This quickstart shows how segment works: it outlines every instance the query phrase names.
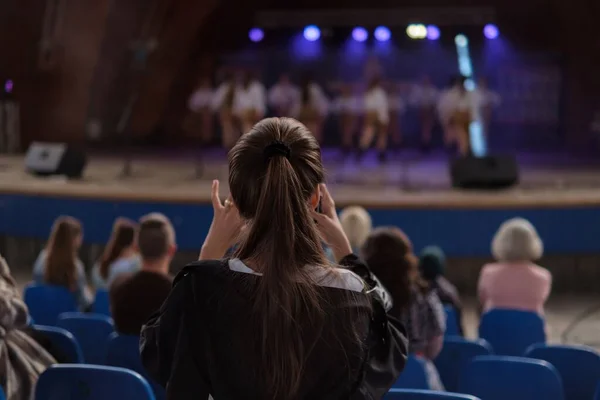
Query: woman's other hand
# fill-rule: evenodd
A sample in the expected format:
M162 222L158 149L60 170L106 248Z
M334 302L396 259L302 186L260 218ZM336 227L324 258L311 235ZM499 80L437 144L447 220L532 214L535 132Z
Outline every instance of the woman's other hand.
M334 201L325 184L320 184L321 198L321 214L313 210L313 217L317 224L318 229L324 242L328 244L332 251L337 261L352 253L352 249L344 231L340 223L335 207Z
M229 248L233 246L237 240L244 224L235 205L230 197L222 204L219 194L219 181L215 179L212 183L211 197L213 208L213 219L208 233L201 250L199 260L214 259L219 259L223 257Z

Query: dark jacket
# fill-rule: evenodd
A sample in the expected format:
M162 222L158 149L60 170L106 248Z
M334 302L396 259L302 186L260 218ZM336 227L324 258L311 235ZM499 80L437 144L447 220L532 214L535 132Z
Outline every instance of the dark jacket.
M143 364L152 377L167 388L167 397L180 400L191 399L206 399L210 393L215 400L240 399L267 399L261 384L260 362L255 348L261 335L251 326L252 298L259 276L231 270L225 261L203 261L187 265L176 278L171 294L161 308L142 329L140 345ZM365 378L369 354L368 344L372 311L371 296L364 291L349 297L346 289L327 287L322 291L324 312L327 316L324 328L318 331L309 328L301 332L308 343L316 343L308 358L297 399L367 399L358 388ZM344 310L355 315L355 328L363 342L349 341L339 342L347 328L343 319L336 318ZM369 269L354 256L348 256L341 263L363 269ZM387 387L391 386L402 368L384 376L390 382L377 383ZM400 343L401 348L406 349L406 343ZM345 364L350 368L341 368Z

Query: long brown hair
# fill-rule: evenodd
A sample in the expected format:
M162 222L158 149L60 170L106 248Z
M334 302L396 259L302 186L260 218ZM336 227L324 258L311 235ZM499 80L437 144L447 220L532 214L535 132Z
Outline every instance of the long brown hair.
M119 218L114 222L112 233L108 243L104 250L101 260L99 270L100 276L104 279L108 278L110 265L121 256L124 250L132 246L135 240L136 230L136 225L133 221L123 218Z
M81 224L77 219L67 216L60 216L54 223L50 237L46 247L45 281L49 284L67 287L71 290L76 287L77 279L76 253L78 249L75 241L82 232Z
M424 293L429 290L429 286L420 276L418 270L418 261L413 252L412 243L404 232L395 227L380 227L373 230L363 245L361 254L373 272L392 295L394 304L392 314L396 315L406 309L410 302L412 288L415 287Z
M260 337L257 348L258 353L264 364L259 378L264 379L265 391L270 399L294 399L299 389L306 360L315 343L303 343L302 328L308 326L316 330L323 329L325 317L321 303L321 289L311 278L307 266L327 266L328 262L320 245L320 238L310 212L310 200L317 187L324 179L320 148L314 136L298 121L286 118L269 118L257 123L250 132L242 136L229 154L229 182L232 198L242 216L249 224L247 232L236 253L236 257L248 263L262 273L254 299L252 319L256 322L256 332ZM353 322L348 320L349 332Z

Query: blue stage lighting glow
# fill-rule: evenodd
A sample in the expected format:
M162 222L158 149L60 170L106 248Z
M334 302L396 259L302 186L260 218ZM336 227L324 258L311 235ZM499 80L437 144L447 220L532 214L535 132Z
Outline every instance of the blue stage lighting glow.
M390 40L391 36L391 32L390 32L389 28L388 28L384 26L380 26L375 29L374 34L375 37L377 41L384 42Z
M440 38L441 34L440 30L437 26L433 25L428 25L427 28L427 39L432 40L437 40Z
M352 37L355 41L362 42L366 41L368 38L368 33L366 29L362 27L357 27L353 29L352 33Z
M303 35L306 40L311 41L318 41L321 35L320 29L317 26L313 25L309 25L304 28Z
M258 42L262 41L264 37L264 33L262 29L258 28L251 28L249 32L249 39L253 42Z

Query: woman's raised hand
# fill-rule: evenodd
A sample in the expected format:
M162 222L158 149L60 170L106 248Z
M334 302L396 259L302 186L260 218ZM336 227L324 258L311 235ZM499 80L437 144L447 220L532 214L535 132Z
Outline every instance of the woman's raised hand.
M336 260L339 261L344 257L352 253L352 248L342 227L337 214L334 201L325 184L320 184L321 200L321 214L313 210L312 214L324 242L328 244L333 252Z
M238 239L241 231L244 224L239 214L238 210L230 196L222 203L220 199L219 190L219 181L215 179L212 183L211 197L213 208L213 219L208 233L201 250L199 260L214 259L219 259L223 257L229 248L233 246Z

